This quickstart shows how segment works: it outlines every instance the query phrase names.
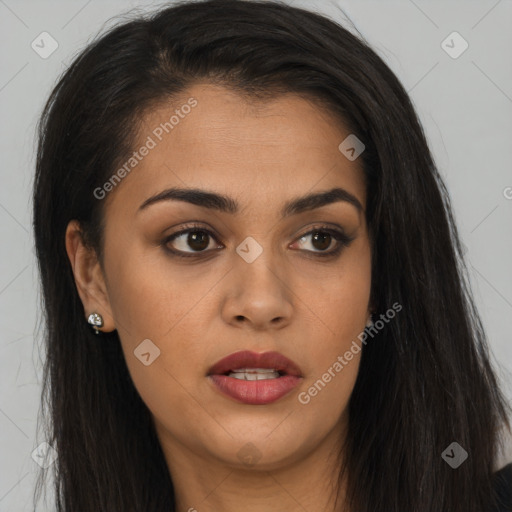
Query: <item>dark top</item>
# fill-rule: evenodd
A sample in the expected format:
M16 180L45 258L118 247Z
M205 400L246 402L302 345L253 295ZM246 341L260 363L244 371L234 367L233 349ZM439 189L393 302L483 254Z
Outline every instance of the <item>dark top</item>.
M493 508L490 512L512 512L512 463L509 464L493 474L494 485L499 502L499 506L497 508Z

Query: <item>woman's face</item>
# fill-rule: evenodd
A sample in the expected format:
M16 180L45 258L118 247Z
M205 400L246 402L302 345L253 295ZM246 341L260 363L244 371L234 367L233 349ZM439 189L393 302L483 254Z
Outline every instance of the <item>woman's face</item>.
M134 158L126 167L126 176L101 200L106 201L104 268L93 262L91 279L79 286L86 313L99 311L105 320L104 332L117 328L133 383L150 410L170 467L208 460L238 468L255 463L267 470L304 460L323 446L331 448L346 421L346 408L359 369L360 351L348 361L344 356L365 326L368 317L371 276L369 240L365 220L366 196L361 159L349 160L337 147L350 133L320 108L292 94L263 102L249 101L219 86L199 84L189 89L180 99L150 112L143 121ZM278 376L269 369L255 382L243 373L212 377L209 371L220 360L239 351L278 352L296 364L295 377L290 367ZM145 203L168 189L196 189L226 198L192 201L165 198ZM238 368L279 366L278 360L262 361L227 362L222 374ZM322 199L296 200L340 188L344 193ZM171 235L190 229L170 241ZM340 357L346 362L339 371Z

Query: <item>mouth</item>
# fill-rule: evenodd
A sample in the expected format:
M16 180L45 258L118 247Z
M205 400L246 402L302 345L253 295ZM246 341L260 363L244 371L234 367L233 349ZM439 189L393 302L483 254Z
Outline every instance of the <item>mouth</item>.
M243 380L263 380L271 378L277 378L285 375L289 375L297 377L302 377L300 369L295 363L283 355L277 352L273 352L257 353L249 351L241 351L232 354L222 359L213 365L209 370L208 375L225 375Z
M259 368L245 368L231 371L223 374L236 379L249 381L264 380L278 378L286 374L284 373L273 369Z
M238 402L253 405L262 405L274 402L285 396L301 382L302 378L301 370L294 362L277 352L258 353L247 351L240 351L222 359L212 366L208 372L207 376L215 389L224 395Z

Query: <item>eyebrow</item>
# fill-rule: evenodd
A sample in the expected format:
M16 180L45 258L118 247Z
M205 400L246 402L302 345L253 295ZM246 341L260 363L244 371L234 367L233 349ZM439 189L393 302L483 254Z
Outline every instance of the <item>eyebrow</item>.
M230 214L237 214L240 210L240 206L238 202L230 197L213 192L205 190L193 188L177 188L173 187L165 190L149 198L143 202L139 208L139 212L156 203L172 200L183 201L202 207ZM343 188L337 187L326 191L312 193L295 198L285 203L281 211L281 217L284 218L321 207L330 204L338 202L346 202L352 205L360 212L364 211L363 206L357 198Z

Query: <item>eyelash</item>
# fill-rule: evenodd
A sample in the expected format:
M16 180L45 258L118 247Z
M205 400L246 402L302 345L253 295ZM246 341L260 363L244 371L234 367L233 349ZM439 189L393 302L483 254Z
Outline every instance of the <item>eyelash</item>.
M310 230L297 238L299 240L309 235L317 233L326 233L331 235L338 244L336 248L327 252L305 251L316 257L325 258L338 256L345 247L348 247L355 237L350 237L342 231L333 229L326 226L319 225ZM181 235L193 232L200 232L205 234L217 241L216 235L210 230L199 225L194 224L186 227L183 229L166 237L161 243L162 246L167 253L180 258L199 258L203 255L212 251L210 250L191 252L189 253L168 248L168 244Z

